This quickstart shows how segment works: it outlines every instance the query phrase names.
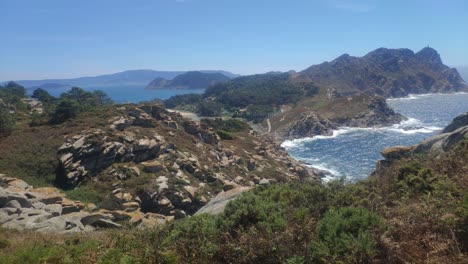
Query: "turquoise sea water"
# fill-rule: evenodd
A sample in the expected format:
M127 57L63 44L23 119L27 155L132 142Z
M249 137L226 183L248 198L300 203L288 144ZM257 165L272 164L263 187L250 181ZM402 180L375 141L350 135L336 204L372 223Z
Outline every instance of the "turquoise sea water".
M355 128L343 127L335 131L332 136L323 136L287 141L282 144L293 157L317 168L327 170L332 173L334 177L345 177L350 180L362 179L366 177L375 169L376 161L382 158L380 151L387 147L399 145L413 145L437 133L457 116L468 111L468 93L458 93L456 94L443 94L413 95L406 98L388 99L388 104L396 111L409 118L400 124L382 128Z

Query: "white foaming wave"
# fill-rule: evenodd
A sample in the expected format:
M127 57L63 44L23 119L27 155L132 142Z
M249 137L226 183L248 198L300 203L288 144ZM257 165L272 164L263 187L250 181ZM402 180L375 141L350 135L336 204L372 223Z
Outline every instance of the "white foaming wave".
M290 140L287 140L282 143L281 146L287 149L289 148L293 148L302 146L304 144L302 143L308 142L313 140L313 138L311 137L307 137L303 138Z
M304 143L310 142L322 139L328 139L335 138L341 135L361 129L367 129L365 128L345 127L340 127L339 129L335 130L333 130L332 135L319 135L311 137L306 137L297 139L289 140L284 141L281 145L283 147L288 149L289 148L294 148L303 146Z
M316 169L328 172L330 174L326 175L324 178L320 179L325 182L329 182L330 181L338 178L343 176L343 174L339 172L330 166L326 163L316 161L316 159L312 159L307 158L301 160L314 160L314 161L307 164L305 166Z
M439 130L444 129L441 127L428 125L415 118L409 118L395 125L384 127L372 127L368 128L352 127L341 127L338 129L333 131L332 135L327 136L325 135L319 135L312 137L308 137L297 139L284 141L281 146L287 149L295 148L299 148L303 147L305 143L314 142L312 141L321 140L332 139L348 133L359 131L387 132L401 133L409 135L410 134L424 133L425 134L432 133Z
M467 92L456 92L454 93L436 93L418 94L408 94L408 96L402 97L391 98L385 99L390 101L395 100L413 100L425 97L432 96L443 96L458 95L463 94L461 95L468 94Z
M442 127L432 126L428 126L426 127L418 128L414 129L396 128L386 128L387 131L395 132L405 134L412 134L423 133L425 134L434 132L442 129Z
M404 134L428 133L432 133L439 130L444 129L441 127L428 125L415 118L407 118L409 119L405 120L398 124L388 127L386 127L380 128L387 131L396 132Z
M398 126L404 126L417 125L421 125L422 123L419 119L413 118L412 119L411 117L406 120L404 120L398 124L395 125ZM393 126L395 126L394 124Z

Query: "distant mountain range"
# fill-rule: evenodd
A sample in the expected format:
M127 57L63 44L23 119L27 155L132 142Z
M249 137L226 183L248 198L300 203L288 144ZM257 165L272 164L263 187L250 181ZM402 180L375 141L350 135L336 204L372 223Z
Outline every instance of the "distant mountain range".
M136 85L147 86L152 81L157 78L162 78L168 80L170 80L177 76L187 72L185 71L165 71L143 70L130 70L117 73L102 75L91 77L83 77L67 79L56 79L34 80L15 80L15 82L30 89L39 88L51 89L72 86L90 87L121 86ZM239 76L230 72L218 70L204 70L200 73L214 73L221 74L230 78L233 78Z
M214 84L217 83L229 80L232 78L230 77L218 72L211 73L196 71L191 71L176 76L172 80L168 80L161 77L157 78L147 85L146 89L205 89Z
M416 53L409 49L392 49L380 48L369 53L362 57L355 57L345 54L330 62L325 62L321 64L312 66L297 74L293 75L293 79L301 81L312 82L320 87L333 88L339 93L344 95L365 92L381 95L385 97L398 97L413 94L441 92L454 92L467 89L465 83L456 69L444 65L437 51L431 48L427 47Z

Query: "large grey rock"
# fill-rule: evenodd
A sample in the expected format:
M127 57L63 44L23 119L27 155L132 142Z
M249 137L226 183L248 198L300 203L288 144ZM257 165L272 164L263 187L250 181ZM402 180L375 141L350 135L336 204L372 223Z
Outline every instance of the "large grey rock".
M419 144L415 145L413 148L414 153L424 152L429 154L432 156L439 156L443 154L448 150L454 145L460 141L468 138L468 126L464 126L459 128L452 132L440 134L425 140Z
M108 214L98 213L93 213L87 215L82 218L81 219L82 224L85 225L94 225L97 221L102 220L108 220L112 219L112 215Z
M206 214L217 215L223 213L226 206L229 202L235 199L243 193L251 189L251 187L238 187L233 189L226 192L221 192L207 204L196 212L196 215L202 214Z
M468 126L468 112L466 113L465 113L456 117L442 132L443 133L449 133L454 131L464 126Z
M163 166L161 162L157 160L152 160L154 161L145 162L141 163L143 166L144 171L148 173L155 173L161 171L163 168Z
M3 206L6 208L20 208L22 207L20 203L19 202L15 200L12 200L10 201L6 204Z
M49 204L44 207L44 209L45 211L51 214L55 217L56 216L60 216L62 213L62 205L60 204Z
M31 201L23 194L19 193L15 193L2 188L0 188L0 207L4 207L7 203L13 200L17 201L21 206L21 207L25 207L27 208L31 207Z
M311 112L309 113L305 113L300 116L298 120L294 122L283 130L279 132L283 138L290 139L302 138L307 137L311 137L317 135L331 135L336 128L337 130L337 125L331 121L319 114L315 112Z

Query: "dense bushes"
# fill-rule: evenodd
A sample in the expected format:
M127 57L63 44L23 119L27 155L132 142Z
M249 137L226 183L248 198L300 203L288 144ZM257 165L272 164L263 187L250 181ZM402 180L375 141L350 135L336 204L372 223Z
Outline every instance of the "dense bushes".
M342 261L348 263L358 263L369 262L376 253L376 244L375 240L372 236L372 232L381 222L380 217L364 208L344 207L345 208L332 209L328 211L318 224L317 232L319 240L312 243L311 249L313 258L315 263L332 263Z
M164 226L141 231L135 230L112 232L110 240L100 240L99 245L100 251L90 260L103 263L285 263L388 263L394 261L386 256L388 250L381 238L394 231L391 225L386 228L383 224L384 218L379 215L382 211L370 209L379 207L374 200L377 194L373 193L370 182L346 184L342 181L337 181L324 186L315 184L271 185L267 187L260 187L245 193L229 204L220 216L198 215L175 221ZM43 242L42 247L49 254L43 257L43 262L52 261L63 255L63 245ZM466 223L468 216L468 199L459 207L460 225L459 233L466 231L461 223ZM3 259L27 259L23 250L19 249ZM83 260L83 255L66 254L74 261ZM382 212L387 218L392 209L388 208ZM76 245L77 249L69 248L77 252L83 247ZM9 240L4 243L9 248ZM35 256L37 251L31 251Z
M218 216L198 215L175 221L167 225L152 229L141 231L135 230L111 232L111 244L105 240L100 242L98 254L91 261L106 263L286 263L303 263L352 262L367 261L366 257L375 256L376 239L373 232L378 232L379 217L363 208L352 208L334 209L330 206L334 203L330 188L314 184L297 184L295 185L273 185L266 187L259 187L242 195L227 206L224 213ZM62 246L48 242L41 245L50 255L44 257L41 261L50 262L63 255ZM23 259L24 250L18 249L13 255L17 255L17 259ZM74 262L84 259L82 255L73 257Z
M11 106L15 108L20 108L24 105L21 100L21 99L26 98L26 90L24 87L13 82L9 82L4 86L0 86L0 97L5 104Z
M219 83L207 89L204 95L206 97L216 97L219 102L225 105L242 108L252 104L261 105L278 105L295 102L299 100L303 94L303 91L301 86L294 84L289 80L289 74L260 74L262 75L243 76L223 83Z
M18 111L26 109L26 105L23 103L22 99L26 98L26 92L25 88L13 82L9 82L4 86L0 86L0 137L8 136L12 131L14 127L15 123L15 117Z
M203 119L200 121L212 127L216 130L222 130L228 132L238 132L249 129L249 125L243 121L242 120L234 119L226 119L217 118L213 119Z
M55 124L63 123L67 120L74 118L80 113L84 112L93 111L100 107L112 104L113 103L110 97L102 91L98 90L90 92L78 87L73 87L71 90L65 93L61 94L60 98L56 98L49 94L46 90L39 88L34 91L32 97L36 98L42 102L46 112L46 114L50 115L50 123Z
M235 112L234 117L239 117L247 119L245 120L254 121L252 122L257 123L261 122L272 115L273 114L275 110L272 106L268 105L252 105L247 107L243 112L236 113Z
M198 109L197 111L200 115L210 117L220 116L222 113L222 105L216 102L212 101L204 101L198 104Z
M182 95L177 95L173 96L168 99L164 100L164 103L167 108L184 107L182 106L189 105L194 105L200 103L202 100L202 96L198 94L184 94Z
M215 129L216 133L220 136L221 139L226 140L230 140L234 139L234 136L230 133L233 132L238 132L249 129L249 125L243 121L236 119L228 119L217 118L213 119L203 119L200 121L210 126Z
M74 118L75 118L80 111L80 107L78 103L76 101L67 99L64 99L59 101L53 114L52 115L50 122L53 124L57 124L62 123L69 119Z

